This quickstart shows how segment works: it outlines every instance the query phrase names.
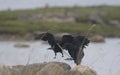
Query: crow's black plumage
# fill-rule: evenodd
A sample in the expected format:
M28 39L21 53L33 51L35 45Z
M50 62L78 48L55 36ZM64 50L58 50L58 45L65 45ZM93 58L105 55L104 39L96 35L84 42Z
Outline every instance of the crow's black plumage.
M78 63L77 58L79 51L79 47L71 43L65 43L64 46L64 48L68 50L68 52L76 64ZM84 54L83 50L79 58L81 60L79 61L80 63L82 59L84 55Z
M84 36L75 36L77 37L73 37L73 41L72 39L70 43L70 41L67 43L68 42L64 43L63 48L68 50L68 52L73 59L76 64L79 64L81 61L84 55L84 53L83 49L87 46L90 41ZM66 39L69 38L70 40L71 37L70 35L70 37L66 37ZM64 41L63 40L63 42L64 42ZM79 57L78 56L79 54ZM79 59L79 62L78 60Z
M41 37L41 40L45 41L49 41L48 42L51 47L51 48L48 49L53 49L53 50L55 54L55 59L57 54L59 51L62 55L63 58L63 52L61 48L58 44L58 42L55 38L53 34L46 32L48 33L43 33Z
M84 55L83 49L87 46L90 41L84 36L77 36L67 35L63 35L61 39L60 40L56 40L53 34L46 32L48 33L45 33L41 34L39 38L44 41L48 41L49 44L55 53L55 57L56 57L56 53L58 52L62 53L62 57L63 55L63 50L61 49L65 49L68 50L69 55L70 55L76 64L79 64L79 61L80 63ZM80 59L80 61L76 60L79 59ZM78 56L79 54L79 58ZM37 37L38 39L38 36Z

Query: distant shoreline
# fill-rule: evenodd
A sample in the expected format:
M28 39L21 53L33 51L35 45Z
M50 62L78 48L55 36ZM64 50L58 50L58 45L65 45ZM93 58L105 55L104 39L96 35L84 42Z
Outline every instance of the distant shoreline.
M21 35L11 35L3 34L1 35L0 33L0 41L35 41L34 36L33 34ZM107 38L120 38L120 36L105 36L97 34L95 34L91 36L88 36L89 39L91 39L91 42L104 42L104 39ZM54 35L59 39L61 36L62 35ZM97 36L97 37L96 38L96 36ZM101 37L102 37L102 38L101 39ZM99 40L99 38L100 38L100 39Z

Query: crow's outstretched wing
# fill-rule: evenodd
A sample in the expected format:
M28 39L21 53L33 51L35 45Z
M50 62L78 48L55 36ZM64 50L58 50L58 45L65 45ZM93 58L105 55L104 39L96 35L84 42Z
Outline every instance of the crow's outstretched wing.
M80 61L81 61L84 55L83 48L85 48L85 46L87 46L89 42L89 40L84 36L78 36L74 37L71 35L64 35L62 39L62 47L67 50L68 50L68 52L73 59L76 64L77 64L77 58L81 58L80 59ZM79 52L80 51L82 52L80 52L81 54L79 56L81 57L78 57ZM83 49L81 50L79 49ZM81 47L81 48L80 48L80 47Z

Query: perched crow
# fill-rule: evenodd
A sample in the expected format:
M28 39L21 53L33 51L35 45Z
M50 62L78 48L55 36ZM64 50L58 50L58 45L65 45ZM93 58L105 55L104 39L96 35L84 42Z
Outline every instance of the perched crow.
M37 35L37 39L40 38L40 39L44 41L48 41L48 42L51 47L51 50L52 48L55 54L55 58L56 57L56 53L58 52L62 53L62 57L63 55L63 50L61 49L65 49L69 51L68 52L69 54L77 65L80 63L84 55L83 49L87 46L88 46L88 44L90 41L84 36L77 36L67 35L63 35L61 39L60 40L56 40L53 34L46 32L48 33L44 33L39 36L39 37ZM78 60L79 58L79 62Z

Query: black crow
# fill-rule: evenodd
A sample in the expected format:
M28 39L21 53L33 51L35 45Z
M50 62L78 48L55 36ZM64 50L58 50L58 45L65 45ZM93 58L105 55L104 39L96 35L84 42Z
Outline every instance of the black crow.
M65 43L73 43L74 39L75 38L71 35L63 35L62 37L61 44L62 48L63 47Z
M63 58L63 55L62 46L61 48L58 42L55 38L53 34L46 32L48 33L44 33L44 34L41 38L41 40L45 41L49 41L48 42L51 47L51 50L52 48L55 54L55 59L57 54L59 51L62 55Z
M80 63L84 55L84 51L83 50L88 44L90 42L87 37L83 36L77 36L67 35L63 35L61 39L60 40L56 40L53 34L46 32L48 33L44 33L39 36L41 37L37 36L37 37L44 41L48 41L48 42L51 47L51 50L52 48L55 54L55 58L56 57L56 53L58 52L62 53L62 57L63 55L63 49L69 50L68 51L69 54L77 65ZM79 62L78 60L79 58Z

